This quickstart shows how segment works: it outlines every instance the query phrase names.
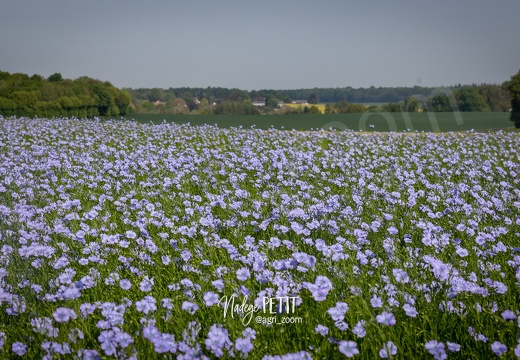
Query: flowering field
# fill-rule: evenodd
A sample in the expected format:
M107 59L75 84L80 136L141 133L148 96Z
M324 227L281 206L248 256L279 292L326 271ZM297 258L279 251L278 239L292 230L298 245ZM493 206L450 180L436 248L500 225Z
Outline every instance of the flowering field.
M0 119L0 358L165 358L336 359L342 357L424 359L520 357L520 136L511 133L377 134L342 132L229 129L168 124L146 125L131 122L55 119Z

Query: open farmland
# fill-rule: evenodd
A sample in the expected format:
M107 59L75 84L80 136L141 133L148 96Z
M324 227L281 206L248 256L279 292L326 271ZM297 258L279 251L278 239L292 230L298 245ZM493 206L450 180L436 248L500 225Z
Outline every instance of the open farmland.
M360 113L315 115L311 114L293 115L217 115L197 115L133 114L127 118L143 123L152 123L159 124L164 121L180 124L203 125L216 125L221 128L238 127L249 128L253 126L258 129L267 129L271 128L292 130L329 129L377 132L399 131L422 131L427 132L438 131L442 132L475 130L479 131L503 129L513 129L513 124L509 119L510 113L474 112L446 113Z
M113 121L54 119L0 119L0 358L95 358L144 359L165 358L336 359L341 357L419 359L515 357L519 356L520 306L520 137L513 133L372 134L349 132L264 130Z

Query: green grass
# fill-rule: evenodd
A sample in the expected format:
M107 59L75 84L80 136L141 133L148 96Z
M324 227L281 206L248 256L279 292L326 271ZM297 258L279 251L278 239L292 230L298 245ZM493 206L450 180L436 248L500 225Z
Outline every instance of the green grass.
M202 125L206 124L217 125L222 128L236 127L264 129L274 128L279 129L297 130L326 129L332 128L337 130L370 131L386 132L391 130L402 131L422 131L426 132L439 131L443 132L454 131L467 131L472 129L477 131L502 129L507 130L513 129L513 125L509 118L509 113L483 112L470 112L466 113L459 113L462 121L458 123L454 113L437 113L433 114L421 113L366 113L315 115L306 114L300 115L258 115L254 116L248 115L180 115L158 114L133 114L126 117L128 119L133 119L141 123L152 123L157 124L164 121L180 124Z

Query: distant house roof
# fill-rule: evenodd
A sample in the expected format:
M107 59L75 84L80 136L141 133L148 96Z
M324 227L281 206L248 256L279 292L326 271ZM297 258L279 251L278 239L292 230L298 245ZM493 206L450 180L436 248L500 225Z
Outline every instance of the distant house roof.
M258 97L253 98L252 104L255 106L265 106L266 104L266 98L262 96L258 96Z
M306 100L294 100L293 99L292 104L299 104L304 105L308 104L308 101Z

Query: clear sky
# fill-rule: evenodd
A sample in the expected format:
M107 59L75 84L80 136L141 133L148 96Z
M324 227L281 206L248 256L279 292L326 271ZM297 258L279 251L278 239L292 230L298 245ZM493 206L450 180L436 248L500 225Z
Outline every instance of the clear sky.
M84 75L110 82L118 87L234 87L242 89L289 89L318 87L431 86L476 83L503 83L520 69L520 1L516 0L355 0L268 0L260 1L238 0L47 0L0 0L0 70L47 76L59 71L65 78L76 78Z

